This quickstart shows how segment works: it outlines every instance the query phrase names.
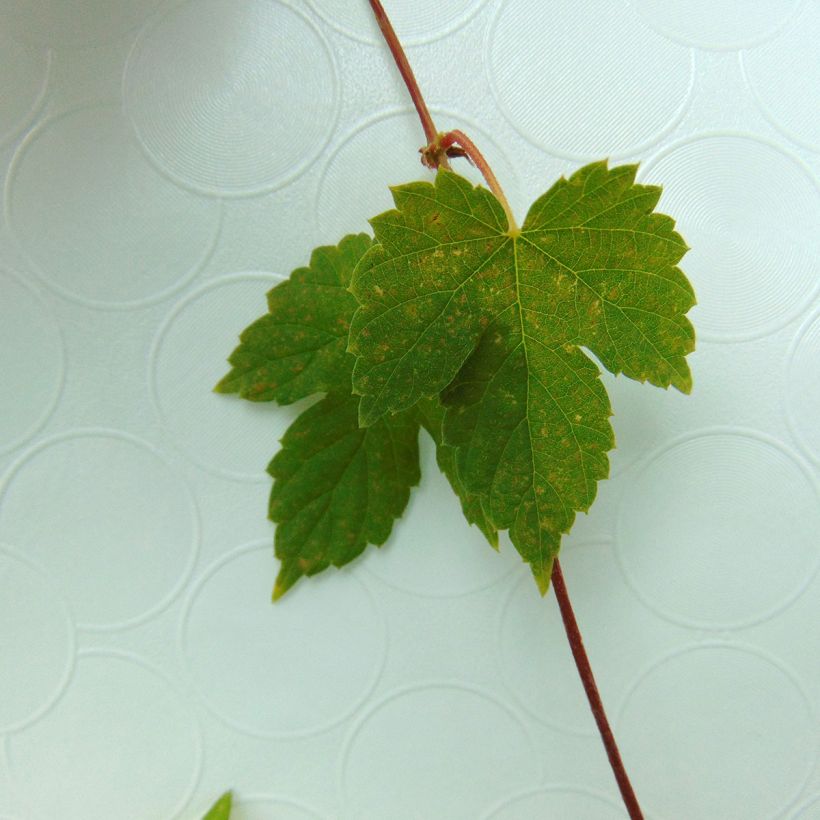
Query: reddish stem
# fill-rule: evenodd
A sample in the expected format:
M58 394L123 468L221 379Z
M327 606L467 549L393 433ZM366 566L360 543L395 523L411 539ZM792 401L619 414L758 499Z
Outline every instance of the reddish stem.
M380 0L369 0L374 15L399 71L404 81L421 122L428 146L437 141L438 132L432 118L405 53ZM442 158L441 164L448 168L447 158Z
M643 816L635 794L625 769L612 731L608 722L604 708L584 646L582 637L572 608L560 565L559 560L555 557L552 570L552 586L555 592L570 647L595 720L597 725L613 772L631 820L643 820Z
M439 136L437 143L438 147L446 151L455 145L462 149L464 154L478 169L482 174L489 187L501 204L506 214L510 231L514 233L520 232L508 201L495 175L478 148L466 134L456 129Z

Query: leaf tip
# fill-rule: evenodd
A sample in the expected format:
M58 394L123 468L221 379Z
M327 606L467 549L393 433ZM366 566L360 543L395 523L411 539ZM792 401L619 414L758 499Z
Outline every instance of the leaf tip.
M219 394L226 394L236 392L235 388L230 384L229 379L231 374L229 373L217 382L212 388L212 392Z
M304 574L297 562L292 563L283 561L276 579L272 593L272 602L275 603L281 599L296 583Z
M228 820L231 815L233 795L232 791L228 790L222 794L204 816L202 820Z
M542 597L546 595L549 589L550 585L553 562L553 558L550 558L548 562L537 567L533 564L531 567L537 586Z

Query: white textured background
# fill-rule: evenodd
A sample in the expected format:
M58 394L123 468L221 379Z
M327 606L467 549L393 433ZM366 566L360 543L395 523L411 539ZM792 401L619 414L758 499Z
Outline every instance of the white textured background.
M295 411L211 394L240 329L265 310L264 293L321 244L333 243L391 204L386 185L421 177L419 125L363 0L35 0L0 0L0 658L0 819L7 820L157 820L197 818L224 787L237 789L240 820L613 820L625 817L567 649L553 597L543 602L508 543L499 558L465 524L424 443L425 478L388 545L341 571L299 584L277 607L268 603L275 567L264 468ZM820 2L810 0L395 0L387 3L441 128L462 127L483 147L519 213L558 176L591 159L642 160L641 178L665 185L662 202L692 247L683 264L697 291L694 391L690 398L609 377L619 448L591 515L581 516L562 556L596 673L638 794L653 820L819 820L820 667Z

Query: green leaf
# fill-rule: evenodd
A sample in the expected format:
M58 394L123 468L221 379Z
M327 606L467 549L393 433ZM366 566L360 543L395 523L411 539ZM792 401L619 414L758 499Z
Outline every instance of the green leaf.
M322 246L313 251L309 266L294 270L288 280L270 290L267 297L269 313L256 321L242 332L239 345L228 358L232 368L214 389L222 393L236 393L251 401L274 401L285 405L318 392L349 388L349 375L354 361L346 352L350 320L358 304L348 288L353 269L373 241L365 234L345 236L337 246Z
M353 356L346 352L349 324L358 304L347 288L356 265L373 242L369 236L346 236L337 247L320 247L313 252L309 267L296 269L288 280L268 292L269 313L250 325L241 335L241 342L230 358L232 369L216 388L218 392L234 392L251 401L275 400L283 405L317 393L328 393L321 401L305 410L291 425L282 438L282 447L267 468L274 481L270 496L269 517L276 523L275 552L281 563L273 594L276 601L303 575L313 575L332 565L340 567L357 557L368 544L382 545L408 502L411 487L419 483L418 420L415 411L399 413L361 430L358 424L358 397L351 393Z
M203 820L229 820L231 815L232 803L232 793L229 791L223 794L203 817Z
M596 364L581 348L588 348L611 372L689 393L691 378L685 356L694 348L694 332L684 314L695 304L692 288L676 265L687 249L671 218L653 212L661 189L634 184L635 166L608 167L603 161L586 166L567 179L563 178L533 204L520 232L508 230L503 209L491 193L448 171L440 171L434 184L414 183L393 189L396 208L371 220L377 240L358 265L350 287L361 305L351 324L350 350L357 355L353 389L362 395L359 420L366 425L438 393L446 407L442 441L454 448L458 481L468 495L478 495L490 527L509 530L512 541L531 567L542 592L548 587L552 561L577 512L587 510L595 497L597 481L608 476L608 450L614 446L610 405Z
M437 463L442 472L448 480L461 503L463 513L468 522L477 526L485 536L492 547L498 550L498 533L488 517L483 507L481 496L468 491L459 477L456 466L456 449L444 443L443 436L443 424L445 409L437 398L424 398L418 403L417 407L421 424L435 442Z
M282 440L282 447L268 468L275 481L270 500L270 517L276 524L276 553L282 562L274 593L274 600L278 599L303 575L314 575L332 564L339 567L354 559L370 544L382 545L389 536L394 519L401 515L409 499L410 488L419 483L418 422L413 413L406 412L387 417L366 428L360 428L358 422L358 398L350 393L346 392L332 393L308 409L289 427Z

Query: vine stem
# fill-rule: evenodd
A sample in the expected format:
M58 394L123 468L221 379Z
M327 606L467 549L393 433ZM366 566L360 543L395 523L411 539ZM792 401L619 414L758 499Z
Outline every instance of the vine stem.
M478 148L468 136L459 130L452 130L445 133L438 132L402 46L380 0L369 0L372 10L418 114L428 144L420 150L423 164L434 169L440 167L449 168L449 157L466 157L475 165L482 174L489 187L504 209L510 234L517 235L520 231L509 203L496 177Z
M421 150L422 162L430 168L449 167L448 157L466 157L479 169L491 190L504 208L508 221L510 233L514 235L520 232L507 199L494 173L477 147L468 136L459 130L441 133L437 130L405 53L380 0L369 0L371 8L406 86L420 119L427 143ZM623 800L631 820L643 820L643 815L627 774L600 696L572 607L559 561L554 558L551 579L574 660Z
M601 737L614 775L631 820L643 820L643 815L625 768L616 742L607 718L570 600L558 558L555 557L551 574L552 586L556 596L567 636L576 666Z
M434 144L438 137L438 133L411 67L393 27L382 5L380 0L369 0L373 12L383 36L390 50L401 76L405 83L422 125L428 146Z

